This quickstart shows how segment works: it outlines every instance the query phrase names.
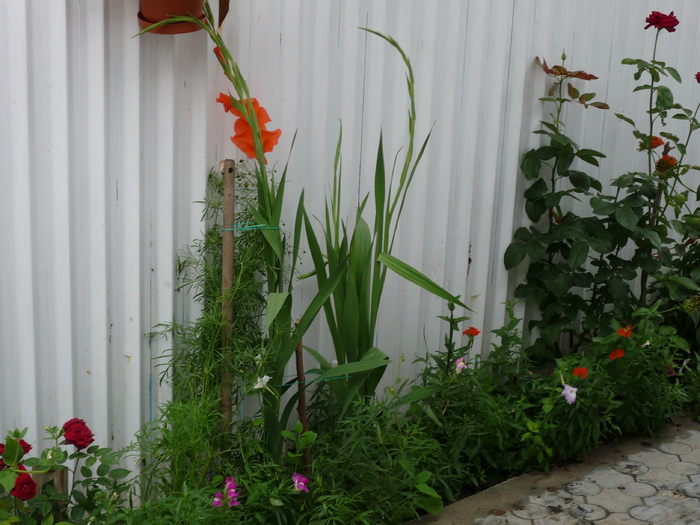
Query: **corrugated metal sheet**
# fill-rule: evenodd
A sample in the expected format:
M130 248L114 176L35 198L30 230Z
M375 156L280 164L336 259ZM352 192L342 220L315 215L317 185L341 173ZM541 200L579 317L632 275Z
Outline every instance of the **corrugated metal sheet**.
M232 122L214 101L219 91L228 90L204 33L134 38L138 0L0 0L1 113L0 268L0 432L26 425L35 444L38 430L76 416L87 419L104 444L122 447L167 395L151 360L168 349L167 341L150 341L146 334L158 323L195 317L197 309L185 292L176 292L175 255L200 232L201 206L207 172L224 157L241 157L230 141ZM394 253L469 302L473 309L471 324L487 332L503 324L505 302L523 273L506 274L501 259L515 227L525 224L518 167L521 154L539 142L531 132L548 109L536 100L546 92L545 79L533 60L540 55L555 63L565 48L571 66L600 76L592 85L613 111L571 109L569 134L580 143L609 154L599 174L603 181L631 169L629 154L635 148L628 128L614 117L613 110L640 119L644 109L642 97L632 96L631 68L619 65L622 57L650 57L654 33L641 30L650 10L674 11L682 22L677 33L661 35L659 53L687 79L673 91L684 102L700 99L692 76L698 67L700 5L693 1L562 2L527 0L335 1L251 0L233 2L224 33L252 89L284 134L270 161L285 164L295 130L298 137L289 161L288 218L303 187L308 211L320 215L333 172L333 153L342 121L345 212L350 219L358 202L371 188L378 137L383 133L388 159L406 143L407 101L403 66L397 53L384 42L358 28L367 27L392 35L410 55L415 70L419 141L432 130L429 146L411 190ZM389 278L376 344L396 359L386 383L415 374L414 357L439 347L443 337L436 316L446 312L445 305L409 284ZM305 343L330 354L330 340L321 327L307 336ZM309 301L315 286L311 281L297 284L298 313Z

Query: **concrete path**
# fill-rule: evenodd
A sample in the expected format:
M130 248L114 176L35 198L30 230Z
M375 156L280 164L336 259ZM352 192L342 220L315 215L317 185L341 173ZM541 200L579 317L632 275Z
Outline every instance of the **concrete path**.
M658 439L629 438L619 443L602 447L591 454L585 463L563 466L548 473L535 472L512 479L447 507L438 515L414 520L407 525L437 524L442 525L472 524L477 525L630 525L634 524L675 525L700 524L700 423L679 417L679 423L668 427Z

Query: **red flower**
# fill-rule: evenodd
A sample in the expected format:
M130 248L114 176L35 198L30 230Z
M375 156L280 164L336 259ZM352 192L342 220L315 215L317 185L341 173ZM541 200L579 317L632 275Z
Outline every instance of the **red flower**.
M94 435L87 426L84 420L76 418L70 420L63 425L65 442L74 445L79 451L89 446L94 440Z
M471 327L463 331L463 335L473 337L475 337L480 334L480 330L474 327Z
M36 495L37 489L37 485L30 474L26 473L22 473L16 478L14 487L11 492L12 495L17 498L24 501L31 499ZM27 470L20 465L19 467L23 470Z
M675 166L678 160L674 157L669 155L663 155L656 163L656 170L661 174Z
M653 26L658 30L665 29L670 32L675 32L675 28L679 23L678 19L674 15L673 11L667 15L657 11L653 11L646 19L647 24L644 29L647 29Z
M23 450L24 454L27 454L32 449L32 445L28 444L25 440L21 439L20 439L19 443L21 447Z
M654 149L664 144L664 142L660 137L656 136L652 136L650 139L650 145L651 149Z
M656 136L648 136L640 140L639 144L638 151L652 150L664 144L664 141L660 137Z
M213 50L218 59L222 64L226 62L226 61L223 54L218 46L216 46Z
M623 357L625 353L622 349L618 348L609 354L609 358L612 360L618 359Z
M250 158L256 157L252 128L241 112L234 107L229 96L221 92L217 101L223 104L225 111L230 112L239 118L234 125L235 136L231 137L231 141L244 153ZM266 130L266 124L272 121L269 115L256 99L252 98L251 100L254 112L257 118L264 153L271 152L278 142L281 133L280 129L272 131Z
M695 74L695 78L698 83L700 83L700 72L699 72Z
M573 370L573 375L577 377L584 379L587 377L588 373L588 369L584 367L579 367L574 369Z
M28 444L25 440L21 439L20 438L19 443L25 455L32 449L32 445ZM2 443L0 443L0 455L4 454L6 446ZM0 469L1 470L7 467L3 461L0 456Z
M620 328L617 330L617 334L622 337L625 337L630 338L632 334L633 330L633 329L632 325L628 325L624 328Z

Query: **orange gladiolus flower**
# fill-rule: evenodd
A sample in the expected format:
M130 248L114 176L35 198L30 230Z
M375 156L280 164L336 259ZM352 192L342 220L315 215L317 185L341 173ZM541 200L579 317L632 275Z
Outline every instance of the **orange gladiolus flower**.
M225 111L230 112L239 118L234 125L234 131L235 135L231 137L231 141L245 154L250 158L256 157L252 128L241 112L234 107L229 96L221 92L217 101L223 104ZM251 101L255 115L256 115L261 136L261 140L264 153L271 152L278 143L279 138L281 135L281 130L267 130L265 125L271 121L267 111L259 103L254 97ZM246 104L248 102L239 101Z

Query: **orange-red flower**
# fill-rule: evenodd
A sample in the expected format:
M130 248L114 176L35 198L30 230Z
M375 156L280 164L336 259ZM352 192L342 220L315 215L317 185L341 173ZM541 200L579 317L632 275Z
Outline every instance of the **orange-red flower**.
M633 332L633 328L632 325L627 325L627 326L623 328L619 328L616 332L619 336L624 337L630 338Z
M226 62L222 52L218 46L216 46L213 50L218 59L222 64Z
M245 154L250 158L255 158L256 154L252 128L241 112L235 108L231 100L230 96L221 93L217 101L223 104L225 111L230 112L239 118L234 125L234 131L235 135L231 137L231 141ZM252 103L253 111L256 115L264 153L271 152L278 142L281 133L280 129L270 131L266 129L266 124L272 121L268 113L259 103L255 97L249 100ZM248 107L247 101L238 101Z
M463 335L474 337L480 334L480 330L474 327L471 327L463 331Z
M618 348L609 354L609 358L612 360L618 359L623 357L625 353L622 349Z
M572 372L574 376L584 379L587 377L588 373L588 369L584 367L576 367L578 368L574 368Z
M668 155L663 155L656 163L656 170L661 174L675 166L677 164L677 160L675 157Z

